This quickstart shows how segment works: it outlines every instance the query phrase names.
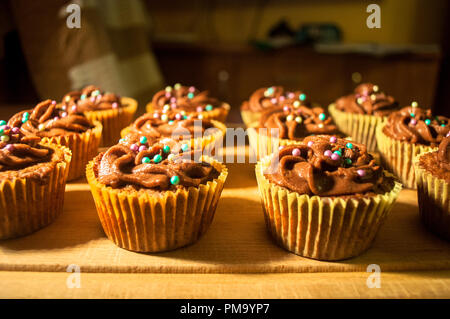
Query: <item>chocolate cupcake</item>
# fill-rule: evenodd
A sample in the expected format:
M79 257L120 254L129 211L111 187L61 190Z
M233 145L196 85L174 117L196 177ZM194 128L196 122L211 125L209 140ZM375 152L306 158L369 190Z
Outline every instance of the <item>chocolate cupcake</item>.
M399 106L393 97L380 90L378 86L370 83L359 84L355 89L354 93L337 99L334 104L329 105L329 111L336 123L338 127L342 132L351 137L356 141L367 145L369 151L377 151L376 134L376 129L377 125L385 121L387 116L393 112L399 109Z
M163 111L159 110L151 113L146 113L135 120L133 124L122 130L121 137L129 144L138 143L144 136L147 143L152 144L163 139L169 138L175 141L184 141L188 143L189 147L196 149L203 149L207 146L213 148L215 142L221 140L226 132L226 126L221 122L213 120L204 119L200 120L192 115L188 115L183 111Z
M121 143L111 147L105 152L98 155L87 167L87 178L90 185L100 220L106 235L118 246L129 250L141 252L157 252L170 250L194 243L206 232L212 221L215 211L227 174L226 167L213 159L205 157L197 157L195 152L190 151L186 143L173 148L158 142L145 150L132 150Z
M85 117L83 113L67 112L62 109L55 101L47 100L40 103L33 109L22 111L14 115L8 122L8 126L20 128L23 133L37 136L41 138L44 143L56 144L68 147L72 152L72 157L69 172L67 179L69 181L84 176L86 164L98 153L98 147L101 140L102 126L97 120L93 124Z
M420 216L423 223L430 231L445 239L450 240L450 134L449 132L439 145L438 150L419 155L416 158L414 163L417 182L418 194L418 200Z
M42 143L40 137L30 134L24 134L20 128L6 125L5 121L0 121L0 132L1 136L0 149L0 239L8 239L26 235L46 226L54 221L63 210L64 193L71 157L71 153L69 149L61 145Z
M397 175L405 186L409 188L416 188L415 173L413 163L414 158L418 155L429 151L436 150L439 144L450 130L450 124L449 119L443 116L434 116L430 109L422 109L418 107L417 103L413 102L411 106L405 107L398 111L391 114L385 124L380 125L377 129L377 140L383 165Z
M193 86L183 86L177 82L173 87L169 86L154 95L151 102L147 104L146 109L148 113L159 110L166 110L183 111L188 115L201 119L210 119L219 121L224 123L231 107L227 103L220 101L216 98L211 96L208 91L200 91Z
M101 146L108 146L116 143L120 136L120 131L125 127L130 124L137 109L137 101L129 97L120 97L114 93L106 92L95 86L90 85L79 91L74 91L67 94L63 97L62 104L62 108L67 112L83 112L90 121L97 121L101 123L103 127Z
M281 86L273 86L271 87L266 87L256 90L250 97L248 101L244 101L241 107L241 116L247 127L260 120L262 114L269 109L286 106L295 107L304 106L311 107L312 105L307 96L304 92L300 91L291 92L286 90Z
M306 137L311 135L326 134L334 134L342 137L342 135L338 130L331 117L326 114L324 109L320 107L309 108L301 105L286 105L283 107L278 107L269 109L262 113L260 121L251 125L247 131L249 136L250 145L254 152L261 158L278 150L278 146L290 144L301 141Z
M256 166L256 175L267 227L270 233L279 245L296 254L306 257L321 260L339 260L357 256L369 248L383 222L390 211L401 189L401 184L379 166L363 145L333 136L321 136L306 137L303 142L282 147L279 151L262 159Z

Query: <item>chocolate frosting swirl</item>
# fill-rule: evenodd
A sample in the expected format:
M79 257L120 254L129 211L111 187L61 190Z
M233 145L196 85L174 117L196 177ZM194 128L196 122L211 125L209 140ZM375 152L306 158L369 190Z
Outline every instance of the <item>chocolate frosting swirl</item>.
M296 145L285 146L278 152L273 155L269 169L265 176L272 182L280 186L301 194L324 196L334 196L378 193L383 190L385 176L382 169L367 151L365 146L344 139L323 135L321 136L307 137L303 142Z
M25 134L17 127L11 127L7 125L0 127L3 131L0 143L0 172L22 169L39 163L50 161L51 157L53 151L38 144L40 140L38 136L31 134ZM38 177L46 175L44 170L38 172L34 171L38 176Z
M84 88L80 91L73 91L68 93L63 97L62 102L62 107L64 111L71 112L81 112L112 109L117 109L122 107L120 96L113 93L107 92L102 91L100 88L93 85L89 85Z
M177 84L172 87L168 87L164 90L159 91L152 97L152 105L155 110L159 110L165 107L174 110L183 110L190 113L194 112L199 113L212 110L221 107L225 107L224 103L213 97L211 97L208 91L200 91L196 88L192 86L190 87Z
M85 116L81 113L67 113L54 101L46 100L41 102L34 108L30 110L22 111L16 114L8 121L8 125L12 127L20 127L21 131L27 134L33 134L40 137L47 137L60 136L70 134L83 133L93 127Z
M290 92L286 91L284 87L280 86L273 86L271 87L267 87L261 88L257 90L250 96L249 101L245 101L242 106L242 110L248 110L254 112L261 112L271 108L283 106L301 106L299 105L308 106L312 106L307 96L304 92L300 91Z
M156 141L162 138L172 138L178 140L188 139L204 135L206 130L214 128L214 124L209 120L200 120L190 115L184 115L180 112L170 111L156 111L152 113L147 113L137 118L131 126L125 139L131 143L134 143L144 136L150 141Z
M444 168L448 171L450 171L450 135L447 135L442 141L439 146L439 149L437 155L437 159L440 164L440 166Z
M391 114L388 118L386 125L384 126L383 131L386 135L394 139L411 143L421 144L433 147L437 147L450 130L450 126L449 119L443 116L433 116L433 115L430 109L422 109L418 107L409 106L403 108L400 110Z
M133 187L135 189L150 189L159 191L164 190L175 190L179 188L188 187L192 186L196 187L218 177L219 173L213 166L205 162L198 162L193 160L194 152L190 151L178 153L169 159L169 155L173 150L166 153L163 144L156 144L147 150L136 152L125 146L118 144L108 149L105 153L101 153L97 158L98 168L96 174L100 183L104 184L113 188ZM158 155L161 157L159 162L151 161L146 163L145 158L151 159Z
M294 107L285 106L269 109L262 114L258 128L279 129L279 138L285 139L298 140L313 134L338 134L338 130L333 122L332 118L326 115L323 108L319 107L309 108L304 106ZM267 133L271 133L269 129Z
M386 116L399 108L398 102L396 102L394 98L381 91L378 86L370 83L359 84L355 89L354 93L340 98L335 102L335 105L338 110L345 112L360 114L365 114L379 116Z

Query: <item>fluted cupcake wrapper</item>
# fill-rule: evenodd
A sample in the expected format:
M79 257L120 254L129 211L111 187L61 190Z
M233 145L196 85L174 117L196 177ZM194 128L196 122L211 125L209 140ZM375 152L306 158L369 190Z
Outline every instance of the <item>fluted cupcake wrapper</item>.
M214 120L224 123L225 123L230 109L231 108L229 104L224 102L223 103L224 107L220 108L216 108L210 111L205 111L201 112L203 119ZM146 112L149 113L155 112L153 106L151 102L148 102L146 106Z
M92 122L95 121L99 121L103 126L101 146L110 146L117 143L120 137L120 131L125 127L129 125L132 121L137 109L137 101L129 97L122 97L121 100L122 105L127 105L116 109L101 110L85 112L85 116Z
M450 240L450 184L443 179L438 178L419 165L419 158L424 154L419 154L414 160L414 165L416 176L418 196L419 211L420 217L424 225L432 232L443 238Z
M383 133L384 124L380 124L377 128L376 134L379 151L381 155L381 161L384 167L396 175L404 185L405 187L413 189L417 188L413 161L416 156L430 151L437 150L437 148L433 148L428 146L395 140Z
M0 239L8 239L23 236L34 232L52 223L61 213L63 209L64 196L66 181L68 175L71 158L71 151L66 147L42 142L42 144L52 148L61 148L64 154L64 159L60 162L56 164L50 175L48 183L42 185L38 182L32 179L23 178L5 179L0 182Z
M402 187L400 183L395 182L395 185L391 191L381 195L368 196L363 198L349 197L345 198L339 197L334 198L304 195L299 194L278 186L267 180L263 173L270 163L270 155L257 163L256 168L256 175L263 208L266 225L269 232L279 245L298 255L319 260L341 260L359 255L370 247L380 227L390 211Z
M217 130L211 134L197 138L193 138L186 142L189 146L189 147L193 149L197 149L208 150L209 154L213 155L213 151L217 145L215 143L221 140L225 136L227 127L221 122L215 120L211 120L211 122ZM129 132L132 126L128 126L119 132L123 139Z
M102 126L100 122L93 121L94 128L90 129L85 132L77 134L72 134L63 136L45 137L41 140L45 143L48 143L60 145L68 147L72 151L72 156L67 181L70 181L78 178L84 175L86 166L89 160L96 156L98 152L98 148L101 141L102 131Z
M364 114L356 114L348 112L344 112L337 110L334 104L331 104L328 108L328 110L339 130L345 134L350 136L356 142L366 145L369 152L373 152L377 151L376 128L387 119L386 117L382 117Z
M282 146L299 143L302 141L300 140L280 139L271 135L270 134L270 129L266 129L267 134L262 133L261 135L259 132L259 128L255 127L258 123L253 123L248 127L247 132L249 140L249 144L251 149L258 160L263 158L268 155L272 154L278 150L280 146Z
M226 167L213 159L204 157L204 160L212 164L220 173L218 178L196 187L191 187L173 191L161 191L160 195L148 193L144 190L132 192L115 189L99 183L94 173L92 160L88 165L86 170L88 179L101 224L107 237L118 246L128 250L140 252L160 252L174 249L194 243L206 232L212 221L228 172Z

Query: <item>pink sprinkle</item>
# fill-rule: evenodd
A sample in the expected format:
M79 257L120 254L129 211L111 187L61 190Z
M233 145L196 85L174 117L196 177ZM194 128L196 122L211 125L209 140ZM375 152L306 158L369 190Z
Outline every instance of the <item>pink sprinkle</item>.
M118 103L114 102L113 104L112 102L112 108L116 109L117 107L118 109Z
M449 131L446 136L446 137L450 137L450 131Z
M334 154L330 151L332 150L326 150L324 153L325 156L330 157Z
M14 150L14 145L12 144L7 144L4 148L9 151L10 151L10 152Z
M336 143L337 142L337 138L334 136L333 135L330 139L330 143Z
M181 120L182 119L182 115L179 113L178 112L175 116L176 121L177 120Z
M131 150L136 152L137 151L139 150L139 146L136 144L132 144L130 147Z
M191 86L191 88L190 86L188 90L190 91L188 92L194 93L195 91L195 87Z
M280 102L282 102L286 99L285 98L284 96L280 96L279 99Z
M75 105L74 104L71 108L72 111L75 112L77 111L77 106Z
M271 101L272 104L276 104L277 103L277 99L276 98L272 98Z
M139 152L146 150L147 150L147 147L145 145L141 145L138 150L139 150Z
M204 109L200 106L196 108L197 112L202 112L203 110Z
M18 134L20 130L18 127L13 127L12 130L13 135L14 134Z
M358 171L357 169L357 173L360 177L364 177L366 175L366 171L361 169L359 169Z
M61 115L62 117L66 117L67 116L67 112L63 112Z
M410 125L416 125L417 124L417 120L415 119L411 119L410 123L412 124Z
M293 149L292 154L294 156L299 156L300 154L300 150L298 148L294 148L296 149Z
M96 99L95 95L94 97L93 95L90 99L91 102L94 103Z
M170 98L171 97L171 93L170 92L166 92L165 95L166 98Z
M56 115L53 119L54 121L59 120L59 117L57 116Z
M176 102L176 98L175 97L171 97L170 100L171 103L175 103Z
M290 91L287 95L289 99L293 99L295 96L295 94L291 92Z
M335 153L334 152L331 156L331 159L335 161L338 161L340 158L339 154Z
M61 109L62 107L62 110L66 110L66 105L62 105Z
M278 150L280 151L285 148L283 147L285 146L279 146Z
M307 143L308 147L312 147L314 143L312 142L314 141L310 141Z
M290 110L288 106L284 106L283 109L284 112L289 112L289 110Z
M171 103L171 107L172 109L176 109L177 108L177 104L175 103Z
M53 100L51 103L52 105L56 105L56 101Z
M159 113L154 113L153 116L153 118L156 118L154 119L159 118Z

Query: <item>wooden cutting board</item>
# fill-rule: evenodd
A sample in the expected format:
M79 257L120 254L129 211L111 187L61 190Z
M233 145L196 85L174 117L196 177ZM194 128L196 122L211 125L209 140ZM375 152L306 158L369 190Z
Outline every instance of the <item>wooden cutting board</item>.
M339 262L323 262L300 257L278 247L271 239L266 231L262 210L257 190L253 164L228 164L229 176L220 200L213 223L204 237L194 245L166 253L148 254L131 252L117 247L105 237L96 212L89 188L84 180L67 184L64 211L53 224L29 236L0 242L0 270L19 271L66 271L68 265L77 264L83 272L166 273L275 273L298 272L365 272L369 264L378 264L385 271L450 270L450 243L442 240L427 232L419 222L416 192L411 190L403 190L389 217L381 229L371 249L359 257Z

